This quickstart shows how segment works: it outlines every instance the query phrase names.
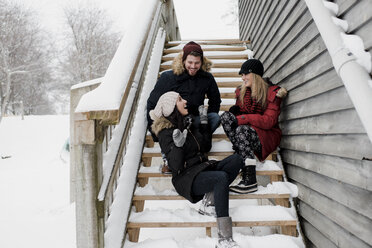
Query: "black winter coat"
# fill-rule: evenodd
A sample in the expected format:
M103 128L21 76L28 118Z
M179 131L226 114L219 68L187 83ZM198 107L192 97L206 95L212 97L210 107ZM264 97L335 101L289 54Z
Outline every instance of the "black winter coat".
M202 124L197 129L192 125L188 132L187 138L183 147L178 147L174 144L172 135L175 128L171 122L163 117L153 122L152 129L158 137L160 146L162 151L167 156L168 164L172 171L172 183L178 193L179 194L188 200L193 203L200 201L203 196L197 196L192 194L192 184L195 177L197 175L202 171L213 166L214 161L208 161L208 160L205 154L211 149L212 136L208 125Z
M147 110L148 126L151 126L152 122L149 115L149 111L155 108L157 102L161 95L169 91L174 91L179 93L183 99L187 100L188 109L190 114L197 116L199 115L198 106L204 105L205 94L209 100L208 102L208 112L219 112L221 101L220 93L215 80L212 74L208 72L211 66L211 61L205 57L203 57L203 66L194 77L188 74L183 66L182 57L182 53L174 59L172 66L173 69L162 73L150 95L150 96L147 102Z

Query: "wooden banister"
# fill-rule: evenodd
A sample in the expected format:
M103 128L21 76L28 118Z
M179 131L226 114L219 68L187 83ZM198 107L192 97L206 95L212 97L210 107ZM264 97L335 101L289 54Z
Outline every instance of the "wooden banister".
M114 199L114 192L118 184L119 172L122 165L131 127L135 114L137 100L140 94L153 44L156 36L160 28L168 31L167 35L168 39L179 39L175 16L167 17L174 11L167 8L173 8L172 0L164 1L152 0L148 11L149 15L146 29L141 35L133 34L127 31L104 77L92 85L87 86L83 83L81 87L71 90L71 102L75 102L71 106L71 162L75 172L73 179L72 188L76 188L76 204L77 248L85 247L100 248L104 247L105 223L110 214L110 206ZM103 88L107 89L110 83L121 83L122 92L105 91L104 99L92 98L92 91L95 95ZM123 68L120 59L124 59L125 52L130 53L133 58L133 62ZM126 51L127 42L138 42L137 51ZM114 102L119 102L115 108L104 104L106 99L115 98ZM105 157L106 151L113 152L112 156ZM164 20L173 20L165 24ZM128 69L126 73L122 73L123 69ZM143 11L136 17L143 16ZM138 24L133 20L132 25ZM112 87L117 91L118 87ZM120 141L111 142L115 139Z

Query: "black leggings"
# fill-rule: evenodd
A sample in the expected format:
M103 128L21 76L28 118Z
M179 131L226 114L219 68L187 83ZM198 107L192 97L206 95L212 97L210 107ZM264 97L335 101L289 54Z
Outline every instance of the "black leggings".
M262 147L258 136L255 130L251 126L247 125L241 125L237 126L233 124L236 122L236 117L232 113L228 112L224 112L221 116L221 123L226 134L233 144L233 148L236 152L242 156L244 160L247 158L254 159L254 153L261 154Z
M215 170L209 170L200 172L194 179L192 187L192 191L194 195L203 195L209 192L213 191L214 193L215 210L216 210L217 217L225 217L229 216L229 185L234 181L244 164L241 155L235 154L224 159L218 163Z

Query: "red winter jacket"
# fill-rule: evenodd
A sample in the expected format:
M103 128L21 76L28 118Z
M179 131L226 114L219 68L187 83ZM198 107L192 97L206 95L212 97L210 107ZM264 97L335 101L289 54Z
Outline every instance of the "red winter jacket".
M271 153L276 150L280 143L281 137L281 131L278 124L278 118L280 114L280 106L282 99L286 95L287 91L283 88L274 85L268 88L267 101L267 107L263 111L263 113L246 113L240 103L238 97L240 93L240 89L239 88L235 91L237 99L236 103L240 108L241 114L237 115L236 117L239 125L249 125L254 128L257 133L262 146L262 154L255 154L258 158L261 161L265 160L267 156ZM250 98L250 91L247 90L243 99Z

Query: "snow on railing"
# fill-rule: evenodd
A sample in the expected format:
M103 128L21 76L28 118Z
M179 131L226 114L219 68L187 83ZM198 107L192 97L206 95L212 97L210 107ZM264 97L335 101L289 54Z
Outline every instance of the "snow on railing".
M353 104L367 133L370 140L372 141L372 113L370 107L372 104L372 86L370 74L371 70L371 60L370 55L365 52L360 38L353 35L352 36L345 34L347 27L346 22L335 18L338 12L338 6L333 3L321 0L305 0L306 4L321 35L329 53L332 59L333 64L336 71L342 80Z
M134 16L135 20L128 31L127 30L109 66L102 82L99 87L83 96L76 108L75 113L79 113L77 119L101 119L106 123L117 123L119 120L130 90L136 70L138 64L141 56L141 51L143 50L159 1L157 0L147 0L145 8L141 8L141 14Z
M135 78L135 83L128 95L128 99L123 111L119 124L116 127L112 138L109 142L107 151L103 156L103 178L98 197L98 204L100 205L101 211L107 210L113 199L113 193L115 189L113 185L115 184L118 176L116 175L119 168L123 163L121 158L126 151L126 147L128 140L130 128L127 126L133 121L134 115L134 108L133 104L138 97L138 84L143 74L145 73L144 68L149 59L151 49L154 44L158 28L158 21L154 21L152 25L140 63ZM161 5L159 5L156 12L157 19L159 19L161 9ZM137 149L143 149L141 147Z
M142 150L145 138L147 124L146 113L146 103L151 91L153 88L158 75L165 38L165 33L163 30L159 30L154 46L152 55L150 60L138 106L128 144L128 149L124 157L123 162L122 169L115 195L120 197L115 198L111 207L111 213L107 221L107 225L105 235L105 247L109 248L114 247L120 248L125 234L127 220L131 209L132 201L131 201L135 186L137 173L141 159Z
M71 188L75 188L77 247L103 248L108 246L104 241L121 248L122 238L111 234L118 231L112 228L108 235L114 239L104 239L108 219L115 208L111 205L113 201L120 202L120 197L116 200L116 191L119 184L118 180L126 173L132 177L128 184L137 177L126 171L129 163L125 158L129 155L133 156L133 150L142 151L144 141L138 141L140 136L145 137L146 119L135 121L137 102L140 98L141 91L149 91L153 88L148 85L144 87L145 73L149 66L150 55L156 41L164 46L165 38L172 39L180 39L176 17L174 13L172 0L149 0L146 4L134 18L131 23L131 28L126 33L104 77L99 79L83 83L71 89L71 160L73 171ZM156 49L160 55L156 55L159 64L151 68L152 79L152 83L156 83L163 47ZM138 121L143 127L136 130L136 143L131 142L129 137L133 125L139 126ZM131 160L135 167L140 165L140 156L136 161ZM161 30L161 41L157 41L158 30ZM125 229L126 219L123 218L121 223ZM146 109L141 109L139 113L144 114ZM124 183L120 179L122 188ZM145 96L143 101L148 100Z

